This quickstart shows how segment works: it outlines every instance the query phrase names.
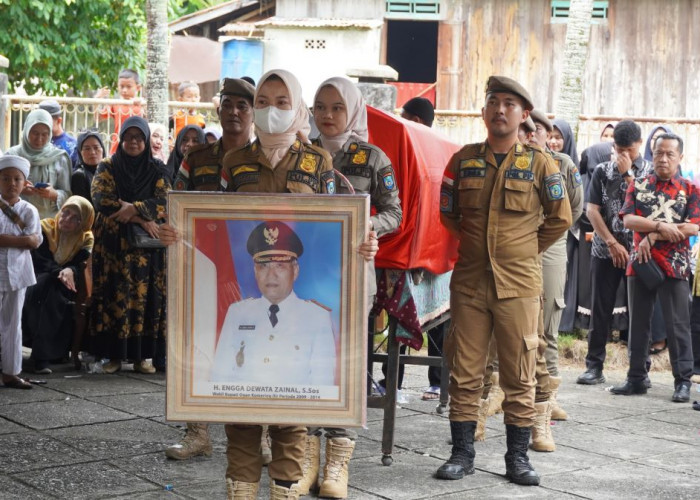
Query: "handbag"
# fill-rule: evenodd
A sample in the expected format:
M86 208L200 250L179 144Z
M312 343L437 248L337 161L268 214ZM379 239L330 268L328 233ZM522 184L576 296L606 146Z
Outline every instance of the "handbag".
M660 286L664 281L666 277L664 273L654 259L650 258L647 262L642 263L635 258L632 262L632 267L637 277L639 277L646 288L650 290L654 290Z
M154 238L140 225L136 223L128 223L126 227L127 232L126 237L131 248L158 249L165 248L165 245L158 238Z

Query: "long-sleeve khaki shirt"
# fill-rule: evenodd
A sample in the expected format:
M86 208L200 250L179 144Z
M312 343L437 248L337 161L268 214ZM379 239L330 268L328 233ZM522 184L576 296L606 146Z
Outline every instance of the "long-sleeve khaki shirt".
M539 148L516 143L506 155L500 167L487 143L478 143L465 146L452 157L444 172L440 203L441 221L452 232L459 235L459 257L454 269L451 285L451 290L473 296L486 284L481 282L488 278L488 271L493 272L498 298L539 296L542 289L541 267L538 256L558 239L572 225L571 210L560 171L551 157Z

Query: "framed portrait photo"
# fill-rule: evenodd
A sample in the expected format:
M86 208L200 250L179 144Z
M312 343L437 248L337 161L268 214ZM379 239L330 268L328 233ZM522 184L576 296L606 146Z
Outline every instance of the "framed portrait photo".
M366 412L367 301L366 264L358 249L365 237L369 216L368 195L327 195L170 192L168 198L170 224L177 228L181 239L168 248L167 290L168 300L166 419L181 421L350 427L364 425Z

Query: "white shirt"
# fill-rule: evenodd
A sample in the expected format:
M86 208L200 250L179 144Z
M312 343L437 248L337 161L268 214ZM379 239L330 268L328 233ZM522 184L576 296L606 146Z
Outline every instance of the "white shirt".
M36 284L30 250L24 249L0 247L0 291L15 291ZM26 201L20 200L11 208L15 211L26 225L24 231L0 210L0 234L19 236L26 236L37 234L42 237L38 211L33 205Z
M336 350L329 310L312 301L301 300L293 292L279 304L279 310L276 314L278 321L274 328L270 320L270 303L266 298L248 299L233 304L229 307L215 353L214 365L210 376L211 382L227 382L290 385L335 385Z

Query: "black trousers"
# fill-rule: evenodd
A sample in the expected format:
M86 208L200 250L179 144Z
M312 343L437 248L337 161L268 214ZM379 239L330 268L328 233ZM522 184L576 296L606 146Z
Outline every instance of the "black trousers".
M646 363L651 339L651 324L654 304L659 296L665 322L670 360L676 386L681 382L689 382L693 372L693 356L690 329L689 285L687 280L668 278L655 290L647 289L640 279L630 275L628 279L628 291L630 314L630 327L628 344L630 361L627 379L633 382L642 382L647 375Z
M442 357L443 342L445 329L452 322L446 321L429 330L427 333L428 337L428 355ZM429 366L428 373L429 386L441 386L441 366Z
M693 355L694 362L693 363L693 374L697 374L700 375L700 296L693 296L692 300L691 319L691 335Z
M625 278L625 269L616 268L613 264L612 259L602 259L591 256L591 285L592 289L591 328L588 333L588 352L586 358L586 369L602 370L606 355L606 344L610 330L617 291L620 283Z

